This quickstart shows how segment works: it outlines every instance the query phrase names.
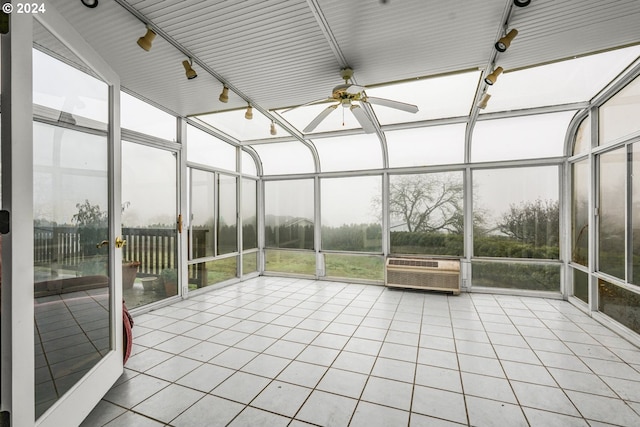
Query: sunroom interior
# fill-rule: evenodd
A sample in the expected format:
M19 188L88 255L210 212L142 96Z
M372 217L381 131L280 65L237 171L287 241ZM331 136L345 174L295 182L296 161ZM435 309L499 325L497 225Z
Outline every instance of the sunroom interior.
M20 209L20 181L30 187L32 219L16 218L3 242L28 235L34 244L21 253L13 243L2 255L14 268L3 285L3 347L22 316L31 316L37 342L31 365L34 400L25 407L7 403L19 387L7 378L8 363L3 355L3 407L28 425L57 425L85 377L96 374L108 353L122 349L120 326L112 319L123 299L134 318L133 363L114 388L154 367L139 361L162 345L148 338L162 333L173 310L198 309L224 317L213 305L219 301L256 302L264 289L308 295L333 289L359 296L422 301L422 324L428 323L427 304L455 306L457 301L503 301L532 310L544 304L584 316L624 343L626 378L638 388L640 372L640 2L489 0L484 2L284 0L271 1L53 0L39 4L15 4L8 33L2 35L3 172L3 205ZM593 415L568 392L576 413L527 403L517 390L525 381L511 386L523 411L514 419L526 426L549 421L594 425L632 425L640 419L640 395L611 387L625 405L616 418L605 409ZM422 412L414 390L411 410L377 398L365 387L355 400L394 425L446 425L490 425L465 383L465 416ZM454 293L389 288L389 261L454 261L456 272ZM24 62L32 64L32 163L23 176L6 166L6 141L14 141L21 122L13 109L24 88L16 77ZM241 407L227 421L236 425L332 425L300 403L297 413L217 393L212 385L210 395ZM169 417L119 401L112 389L84 425L125 425L138 416L153 425L190 425L189 405ZM7 290L28 279L34 311L18 314L19 301ZM69 341L68 323L50 326L58 305L85 339L82 343ZM362 425L374 422L356 410L334 425ZM94 399L71 420L79 424L98 402ZM29 268L19 273L15 258L28 253ZM63 349L91 349L71 359ZM19 43L18 37L27 37L30 53ZM13 343L14 353L32 343ZM274 419L248 413L260 409Z

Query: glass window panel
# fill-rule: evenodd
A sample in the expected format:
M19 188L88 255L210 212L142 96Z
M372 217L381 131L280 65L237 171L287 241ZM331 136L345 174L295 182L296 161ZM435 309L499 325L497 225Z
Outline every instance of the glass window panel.
M328 138L314 139L313 142L319 154L321 171L325 172L330 171L345 171L381 168L383 166L381 145L377 136L373 134L360 134Z
M342 254L324 253L325 271L325 276L332 278L343 279L354 279L384 281L384 257L380 256L367 256Z
M578 58L505 73L499 76L497 83L489 88L489 92L492 96L486 109L480 111L484 113L556 105L578 102L589 101L621 72L637 58L640 53L640 45L632 47Z
M532 167L478 170L473 171L474 204L473 208L474 222L474 256L525 258L536 258L559 259L559 172L557 166Z
M61 121L106 129L105 125L108 121L108 88L107 84L38 50L33 49L33 103L38 106L46 107L48 113L38 108L37 113L45 114L50 118L57 119ZM36 72L39 70L47 72Z
M296 141L292 142L261 144L257 144L252 146L260 156L264 175L272 175L302 173L310 173L315 172L315 168L313 159L310 148L301 143Z
M577 130L574 144L573 155L576 155L587 152L591 146L591 122L590 117L586 117L580 124Z
M442 118L465 116L469 114L481 73L479 71L470 72L416 80L412 81L367 89L366 94L373 97L384 98L405 103L418 105L419 111L414 114L374 104L373 108L378 119L382 125L397 123L410 122Z
M215 177L214 173L195 169L190 169L190 232L189 236L190 240L190 248L189 259L194 259L213 256L215 255L214 248L215 231L214 227L215 221Z
M572 235L572 252L571 261L586 266L588 265L588 221L589 217L588 204L588 199L590 180L590 171L588 159L571 164L572 178L572 197L571 201L572 217L571 225Z
M315 253L310 251L295 251L273 250L269 249L265 251L266 260L265 263L265 270L269 272L287 273L307 275L315 275L316 271L315 258Z
M188 265L189 290L193 290L209 286L228 280L233 279L237 277L237 256L234 256L221 259Z
M601 279L598 280L598 310L609 316L618 322L635 332L640 334L640 294L631 291L612 284Z
M237 244L237 190L236 177L218 174L218 213L217 236L217 255L230 253L238 251Z
M104 169L104 159L103 155L96 155L80 157L79 153L84 153L87 149L87 144L96 144L105 138L102 136L95 136L90 134L65 130L59 127L46 125L39 123L34 124L34 139L39 138L50 141L56 140L57 144L47 144L34 151L33 156L35 165L41 165L45 166L54 164L58 167L68 170L73 170L84 171L85 176L91 176L90 171L99 170ZM75 208L75 203L71 205Z
M626 148L622 147L599 156L599 224L598 243L599 253L598 270L625 280L625 202L626 194L625 190L627 155Z
M424 254L463 255L463 172L458 172L434 173L390 176L389 204L391 252L397 254Z
M242 264L243 270L243 275L247 275L258 271L258 252L253 252L251 253L247 253L243 254L243 259Z
M241 151L242 173L248 175L256 176L258 175L255 161L253 157L245 151Z
M599 108L599 145L604 145L608 143L640 131L640 122L638 118L640 115L640 77L638 77L629 84L610 99Z
M271 120L255 109L252 109L253 118L249 120L245 118L246 108L238 110L227 111L196 116L197 118L239 141L243 141L259 139L271 139L290 134L276 124L276 135L271 135Z
M128 306L132 308L156 301L177 293L177 285L171 293L144 290L144 278L162 278L162 275L171 274L177 276L177 231L176 227L177 203L176 153L169 151L144 145L122 141L122 234L127 243L123 250L123 259L138 263L137 278L132 287L128 287L123 283L123 294Z
M314 182L311 178L301 180L269 181L265 182L265 232L266 246L270 247L287 248L314 249Z
M236 148L212 135L205 132L190 125L187 125L187 142L188 146L187 153L187 161L224 169L232 171L236 171Z
M139 99L124 92L121 92L121 127L172 141L176 141L177 127L177 118Z
M321 187L322 249L327 250L382 252L381 202L382 180L380 175L374 176L339 178L326 178L321 180Z
M405 167L461 163L464 161L464 147L466 123L436 126L390 131L385 131L388 150L390 167Z
M471 160L475 162L537 158L560 156L564 155L564 143L568 125L575 113L573 110L568 112L552 113L518 117L478 121L474 127L471 146Z
M474 261L472 264L472 286L477 287L484 287L559 292L560 290L560 281L561 265L529 264L531 263L488 262L482 262Z
M87 204L99 212L106 213L108 207L107 186L107 153L105 137L52 126L34 122L34 218L49 227L56 224L71 225L81 206ZM99 233L100 240L87 242L86 250L90 250L96 243L107 238L106 224L102 224L103 230ZM79 167L69 167L73 162L74 155ZM51 168L56 168L60 173L54 174Z
M588 277L589 278L588 274L577 269L573 269L573 295L588 304L589 302Z
M630 181L631 189L631 223L632 229L631 233L632 245L632 262L631 264L632 270L629 281L634 284L640 286L640 142L632 144L632 150L631 177Z
M243 250L257 248L257 181L249 179L242 179L242 200L241 202L243 230Z

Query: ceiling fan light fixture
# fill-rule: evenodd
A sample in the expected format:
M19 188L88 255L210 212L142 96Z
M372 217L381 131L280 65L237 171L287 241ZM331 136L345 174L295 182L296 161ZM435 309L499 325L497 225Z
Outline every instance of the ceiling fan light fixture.
M225 103L227 103L229 99L228 92L229 92L229 88L227 86L223 86L222 92L221 93L219 97L219 101Z
M531 2L531 0L514 0L514 5L518 7L524 7L528 6Z
M245 119L250 120L253 118L253 114L251 105L248 105L245 114Z
M140 47L146 51L150 51L152 47L152 43L156 36L156 34L152 29L150 26L145 27L147 28L146 34L138 39L137 43Z
M98 0L81 0L82 4L87 7L90 8L96 8L98 5Z
M509 47L514 38L517 36L518 32L516 29L512 29L504 36L497 41L494 46L499 52L505 52Z
M187 79L191 80L197 77L197 74L195 70L193 70L192 65L192 60L190 59L191 60L186 60L182 62L183 67L184 66Z
M498 67L494 69L494 70L491 74L487 75L484 80L486 84L491 85L492 85L496 82L499 75L504 71L502 67Z
M270 135L274 135L273 136L277 135L277 130L275 124L276 123L272 121L270 125Z

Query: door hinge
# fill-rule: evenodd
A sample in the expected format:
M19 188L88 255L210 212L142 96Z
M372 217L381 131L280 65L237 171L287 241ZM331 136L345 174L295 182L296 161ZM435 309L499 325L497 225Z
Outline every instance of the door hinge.
M0 234L8 234L10 231L10 212L6 210L0 210Z
M0 427L10 427L11 423L10 422L10 413L7 411L1 411L0 414Z

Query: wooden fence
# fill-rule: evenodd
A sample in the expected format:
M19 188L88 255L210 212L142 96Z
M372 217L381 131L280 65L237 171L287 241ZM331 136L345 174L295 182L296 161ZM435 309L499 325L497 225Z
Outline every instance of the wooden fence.
M141 262L138 271L138 277L157 276L165 269L176 269L178 264L176 247L178 243L176 229L148 228L122 228L122 236L126 243L123 249L123 260ZM94 248L97 242L83 242L80 230L76 227L62 226L64 227L35 227L34 232L34 265L49 266L60 269L77 270L82 262L88 258L86 247ZM196 283L201 286L206 284L206 269L195 265L189 267L189 282ZM194 257L205 256L199 252L204 251L205 234L208 230L193 230L194 249ZM106 245L100 253L106 253Z

